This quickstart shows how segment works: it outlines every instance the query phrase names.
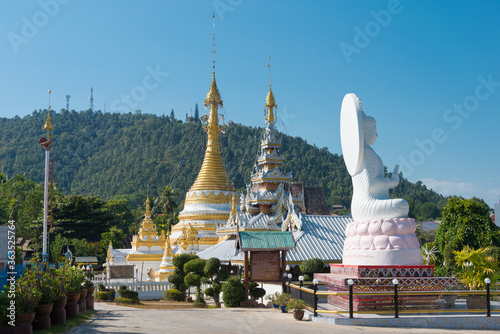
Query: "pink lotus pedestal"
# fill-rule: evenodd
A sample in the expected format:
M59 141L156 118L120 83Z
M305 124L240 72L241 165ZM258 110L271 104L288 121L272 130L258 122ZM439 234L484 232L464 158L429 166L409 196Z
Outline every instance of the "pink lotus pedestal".
M330 274L314 274L315 278L324 283L328 291L349 292L348 282L349 278L354 281L353 289L355 293L362 292L373 292L394 291L393 278L398 279L398 291L428 291L430 294L406 295L402 294L398 296L398 303L400 310L427 310L440 308L437 302L440 294L436 291L444 290L445 287L457 284L456 278L442 277L434 277L434 265L388 266L375 266L331 264ZM371 295L355 294L353 298L353 307L355 311L375 311L394 310L394 299L392 295ZM343 296L328 296L328 302L348 310L349 304L349 295Z

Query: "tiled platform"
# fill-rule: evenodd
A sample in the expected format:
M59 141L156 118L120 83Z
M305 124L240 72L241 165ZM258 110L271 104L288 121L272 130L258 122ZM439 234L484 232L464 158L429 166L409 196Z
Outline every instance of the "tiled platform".
M447 329L471 329L500 330L500 312L493 312L491 317L486 317L486 312L482 313L472 313L464 312L467 308L464 300L457 300L455 309L457 313L400 313L398 318L394 318L394 314L368 314L364 313L360 314L355 313L353 319L349 318L347 313L337 314L320 314L316 317L311 317L314 322L336 325L358 326L379 327L395 327ZM326 303L320 303L317 310L333 310L337 307ZM491 306L493 310L500 310L500 302L492 302Z

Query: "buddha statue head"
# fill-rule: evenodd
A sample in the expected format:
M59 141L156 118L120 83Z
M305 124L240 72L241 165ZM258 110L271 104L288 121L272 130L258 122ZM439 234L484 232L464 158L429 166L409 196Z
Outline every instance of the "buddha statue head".
M364 138L365 145L370 145L370 146L374 144L377 137L378 137L376 125L376 121L373 117L369 116L368 116L362 111Z

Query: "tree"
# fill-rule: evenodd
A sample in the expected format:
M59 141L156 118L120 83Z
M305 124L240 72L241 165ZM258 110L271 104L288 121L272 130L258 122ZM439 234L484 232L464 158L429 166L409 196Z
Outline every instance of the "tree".
M190 261L198 258L198 256L191 254L180 254L173 258L172 262L175 267L173 274L169 275L168 281L174 284L175 288L184 293L187 289L187 287L184 280L187 274L184 270L184 265Z
M109 229L109 232L105 232L101 234L100 246L104 249L106 249L109 247L109 243L111 242L113 246L113 248L120 248L123 246L122 243L125 239L126 235L122 230L115 226L114 226Z
M320 273L324 272L325 265L324 264L322 260L318 258L312 258L314 259L309 259L305 261L300 265L300 269L303 274L307 276L305 280L312 280L312 275L315 273Z
M194 118L195 122L199 122L200 121L199 114L198 104L196 102L195 107L195 113Z
M174 123L176 119L175 120L175 115L173 107L170 114L170 117L169 118L171 123Z
M439 251L436 255L438 259L437 263L444 265L448 271L455 267L455 257L454 252L462 250L467 246L476 249L492 246L500 246L500 230L491 220L488 206L472 199L449 198L447 206L443 209L442 216L442 220L435 237L435 244Z
M191 260L184 264L184 272L186 275L184 279L185 284L189 287L196 286L197 290L197 294L196 303L205 303L201 295L201 281L204 276L204 271L206 260L197 258L192 260Z
M204 293L209 296L214 298L214 302L217 307L220 307L220 294L222 290L222 286L221 281L225 281L229 278L229 274L226 269L221 267L220 259L216 258L211 258L206 261L205 265L204 270L205 277L209 278L211 284L211 288L208 288Z

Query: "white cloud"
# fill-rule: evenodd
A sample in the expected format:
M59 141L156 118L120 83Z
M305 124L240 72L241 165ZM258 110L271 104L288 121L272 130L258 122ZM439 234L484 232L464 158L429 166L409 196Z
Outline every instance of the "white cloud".
M462 196L468 198L475 196L479 196L477 193L478 189L476 185L469 182L465 182L461 180L446 181L442 181L431 178L425 178L421 180L428 188L432 189L437 192L446 196L451 195L455 195Z

